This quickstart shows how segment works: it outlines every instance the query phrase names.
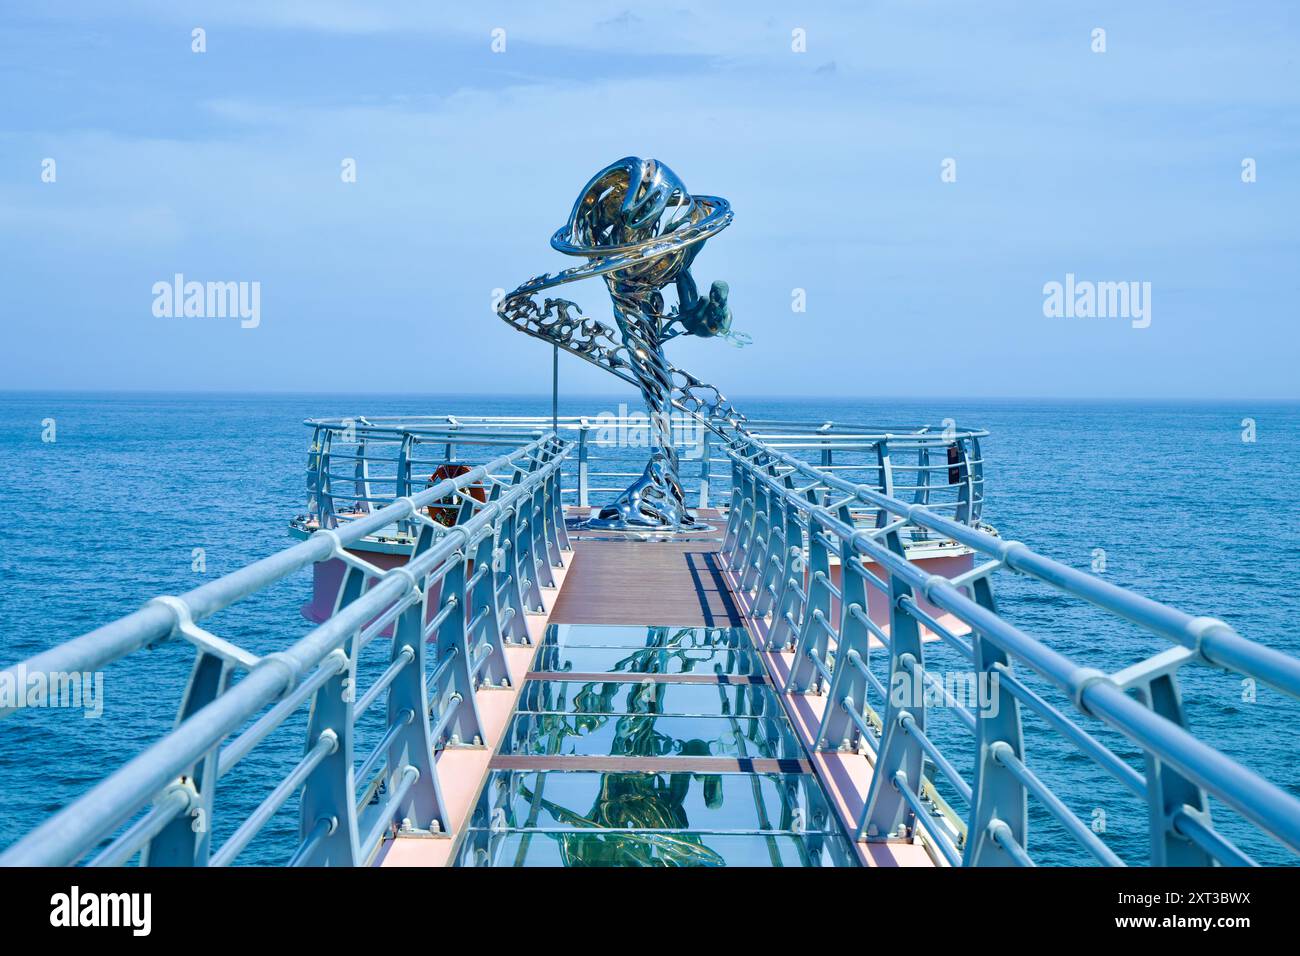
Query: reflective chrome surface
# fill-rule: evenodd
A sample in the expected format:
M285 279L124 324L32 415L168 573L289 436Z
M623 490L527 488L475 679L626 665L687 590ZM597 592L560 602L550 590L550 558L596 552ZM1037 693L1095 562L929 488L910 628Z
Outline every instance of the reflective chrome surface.
M674 408L738 424L743 419L715 389L672 366L664 355L663 344L680 334L724 338L741 345L749 339L732 331L726 282L716 281L702 297L689 268L706 240L731 223L730 205L722 198L690 194L678 176L658 160L626 157L602 169L583 187L566 224L551 238L554 249L588 260L581 266L529 280L502 299L497 314L521 331L557 345L637 386L650 414L653 452L641 476L588 523L593 527L620 530L690 529L696 521L686 507L680 477L680 465L671 434L670 414ZM584 316L572 301L548 298L539 304L534 296L559 285L598 275L604 277L613 305L617 330ZM666 312L662 289L673 283L678 305Z

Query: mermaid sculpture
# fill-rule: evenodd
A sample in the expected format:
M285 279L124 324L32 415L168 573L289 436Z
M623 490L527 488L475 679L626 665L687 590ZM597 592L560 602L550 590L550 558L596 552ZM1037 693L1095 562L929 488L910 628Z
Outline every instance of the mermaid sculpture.
M737 427L745 420L718 391L668 363L663 344L681 334L723 338L737 345L747 344L749 337L732 332L727 283L716 280L702 297L689 269L706 240L726 227L733 217L728 202L715 196L691 195L674 171L656 160L627 157L602 169L584 186L566 224L550 239L554 249L586 260L583 264L558 273L532 278L505 297L496 309L501 318L521 331L559 346L638 387L649 412L652 454L641 476L586 525L611 530L690 530L697 522L685 506L669 419L673 409L705 420ZM598 275L604 277L612 302L617 331L584 315L568 300L547 298L539 305L534 295L559 285ZM662 290L674 284L678 305L666 312Z

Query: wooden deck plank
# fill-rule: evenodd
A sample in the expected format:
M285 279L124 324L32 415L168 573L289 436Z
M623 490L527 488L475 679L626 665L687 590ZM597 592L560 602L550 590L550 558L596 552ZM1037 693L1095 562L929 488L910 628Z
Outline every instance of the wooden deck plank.
M744 619L725 579L717 542L666 541L662 542L575 540L574 559L550 620L554 623L704 626L740 626Z

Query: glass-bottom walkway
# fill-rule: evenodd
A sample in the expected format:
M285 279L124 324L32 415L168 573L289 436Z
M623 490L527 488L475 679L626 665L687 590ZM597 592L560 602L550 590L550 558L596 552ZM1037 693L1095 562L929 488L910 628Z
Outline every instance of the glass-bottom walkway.
M456 863L467 866L805 866L856 865L856 857L805 758L745 629L737 627L669 627L551 624L547 629L460 846Z

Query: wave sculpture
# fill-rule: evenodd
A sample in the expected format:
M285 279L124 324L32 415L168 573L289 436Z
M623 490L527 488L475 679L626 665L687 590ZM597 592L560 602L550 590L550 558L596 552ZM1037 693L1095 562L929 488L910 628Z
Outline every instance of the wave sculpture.
M732 331L727 283L716 280L702 296L689 269L705 241L732 223L730 203L718 196L692 195L671 168L656 160L628 156L599 170L582 190L567 221L550 239L555 250L586 260L576 267L531 278L500 300L497 314L514 328L562 348L637 387L649 412L651 456L641 476L586 524L590 527L617 530L692 530L698 523L685 506L671 424L673 409L711 425L743 426L744 418L717 389L669 363L664 352L665 343L680 335L722 338L738 346L748 344L749 336ZM603 277L611 297L616 328L582 314L577 304L561 298L538 298L549 289L594 276ZM667 311L663 292L670 284L675 288L677 304Z

